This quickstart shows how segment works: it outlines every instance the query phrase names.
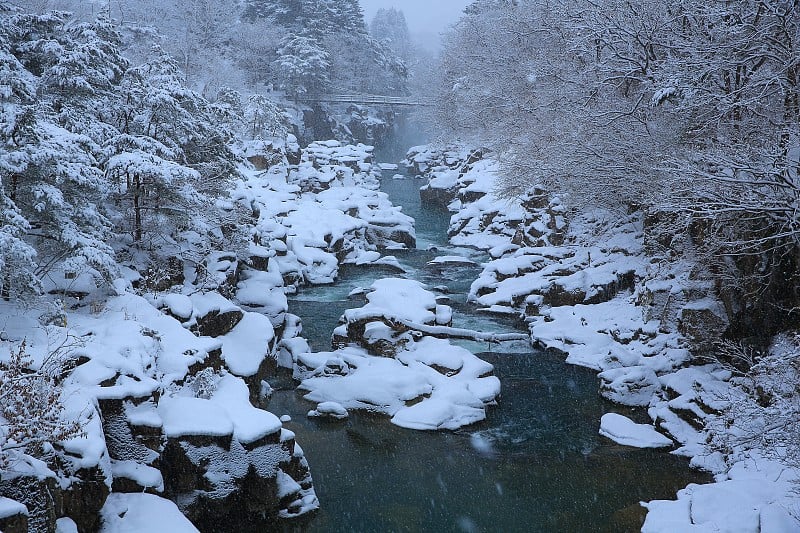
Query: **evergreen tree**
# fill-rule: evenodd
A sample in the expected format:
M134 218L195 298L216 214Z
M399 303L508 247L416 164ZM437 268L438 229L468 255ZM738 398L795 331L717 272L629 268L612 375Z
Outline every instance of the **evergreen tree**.
M329 83L330 55L316 39L299 35L289 35L282 41L275 64L280 85L291 99L298 100L305 96L321 95Z
M202 226L196 213L202 212L213 216L212 199L223 193L234 172L233 157L226 145L228 138L224 129L215 124L214 109L205 99L185 86L180 68L168 54L161 52L154 60L127 72L121 86L124 97L118 110L119 135L109 143L108 175L114 180L117 198L126 208L126 228L138 244L146 238L174 242L181 231Z
M5 193L29 224L28 239L38 250L39 263L36 274L43 275L55 262L63 262L70 270L78 270L88 265L110 275L116 268L111 248L105 242L110 225L103 208L108 189L96 158L100 147L90 136L65 129L60 123L66 108L77 100L93 96L93 87L106 85L100 69L94 68L94 61L104 54L80 27L73 33L64 30L69 19L65 14L53 13L47 15L11 15L3 20L2 30L6 57L13 56L25 72L17 68L16 87L27 85L26 89L16 91L15 99L20 102L6 111L13 116L11 129L4 131L4 145L12 145L10 156L14 164L5 181ZM90 135L97 132L92 129L86 129Z
M378 10L370 24L370 32L373 37L379 41L383 42L401 58L406 61L410 59L412 51L412 46L406 19L403 11L394 8L384 9L383 8Z

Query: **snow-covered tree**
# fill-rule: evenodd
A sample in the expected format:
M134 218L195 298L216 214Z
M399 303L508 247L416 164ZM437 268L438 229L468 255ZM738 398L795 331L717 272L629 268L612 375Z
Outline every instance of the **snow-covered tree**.
M228 138L224 128L215 123L214 108L202 97L185 86L180 68L170 56L162 52L156 59L127 72L120 87L123 94L117 117L120 135L111 140L107 148L109 155L105 170L115 184L115 195L126 207L126 227L135 242L156 238L169 242L177 237L177 233L199 223L197 212L210 213L208 209L214 198L222 193L233 174L233 157L226 145Z
M797 67L800 9L780 0L732 2L670 1L619 2L615 0L567 2L483 0L473 3L445 41L437 118L453 134L494 147L505 165L502 192L512 195L542 184L555 193L569 193L571 206L602 204L624 210L643 207L682 214L672 232L692 232L692 243L730 293L741 295L730 302L733 314L769 317L769 328L780 328L790 317L798 299L789 288L800 272L796 251L800 248L800 226L797 218L799 145ZM757 295L769 294L769 305Z
M323 93L329 82L330 55L322 46L320 42L312 38L299 35L290 35L283 39L277 52L278 56L275 63L279 83L289 97L296 101L304 97L318 95Z
M249 134L253 139L262 138L284 137L288 131L288 124L286 118L283 113L274 102L263 95L256 94L250 96L244 109L244 117L246 122L250 129Z
M36 252L23 238L31 226L21 213L14 200L26 159L26 141L35 122L33 103L35 92L34 80L9 50L8 38L0 32L0 121L2 145L0 145L0 297L7 299L14 296L35 292L37 285L34 273ZM10 184L11 196L7 193L4 181Z
M13 56L25 72L17 79L16 86L23 82L29 85L28 91L16 91L17 106L10 131L4 131L4 145L11 145L9 176L4 181L5 192L31 226L27 237L36 240L39 260L36 272L41 275L57 262L66 261L71 269L81 269L85 264L109 275L115 270L113 252L106 242L110 225L103 206L108 190L97 160L101 147L91 136L100 137L105 130L84 114L87 109L99 106L101 93L119 71L108 67L120 63L108 60L107 52L96 38L97 32L90 27L78 26L67 32L64 28L68 20L65 15L55 13L47 15L13 15L4 19L3 29L6 57ZM86 99L95 99L94 106L86 104Z
M412 44L406 19L403 11L393 8L385 9L383 8L378 10L370 23L370 32L373 37L379 41L386 42L387 46L396 53L398 57L405 61L411 59L413 45Z

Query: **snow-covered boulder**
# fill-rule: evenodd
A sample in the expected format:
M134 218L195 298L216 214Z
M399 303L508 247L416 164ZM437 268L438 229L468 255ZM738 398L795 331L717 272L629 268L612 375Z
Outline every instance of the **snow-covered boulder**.
M339 403L329 401L320 403L315 409L308 412L307 416L311 418L329 418L337 420L342 420L349 417L348 411Z
M198 529L184 516L173 502L158 496L147 494L132 494L114 493L108 497L101 511L102 525L100 529L101 533L120 533L140 531L168 531L172 533L197 533Z
M232 330L244 316L242 310L220 294L213 292L198 293L191 296L191 300L195 310L194 314L195 330L200 336L218 337L226 334Z
M601 419L599 434L620 444L640 448L653 448L670 447L674 444L672 440L655 430L653 426L645 424L637 424L625 416L614 413L606 413Z
M450 322L453 310L436 302L436 296L419 283L411 280L388 278L374 282L366 296L367 302L363 307L346 311L343 324L334 334L334 344L340 346L336 351L300 354L296 359L295 375L302 380L300 388L307 391L305 399L329 406L331 401L345 409L360 409L387 414L394 424L412 429L425 430L454 429L483 420L486 416L486 406L492 404L500 393L500 381L492 375L493 367L467 350L450 344L448 340L429 336L415 328L436 327L437 320Z

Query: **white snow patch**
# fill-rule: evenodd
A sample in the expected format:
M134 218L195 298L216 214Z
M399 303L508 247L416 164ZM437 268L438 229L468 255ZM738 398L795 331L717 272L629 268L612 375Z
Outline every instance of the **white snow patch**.
M604 436L620 444L640 448L652 448L669 447L673 445L673 441L662 434L656 431L654 427L644 424L637 424L625 416L614 413L607 413L602 416L599 433Z
M139 533L145 531L161 531L173 533L197 533L198 531L191 523L179 510L173 502L151 494L134 494L112 493L108 497L100 512L102 520L101 533Z

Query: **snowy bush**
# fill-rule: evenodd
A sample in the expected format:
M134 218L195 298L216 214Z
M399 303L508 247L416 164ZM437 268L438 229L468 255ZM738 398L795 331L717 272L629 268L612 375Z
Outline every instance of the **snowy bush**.
M23 453L34 456L44 455L50 443L61 441L80 436L82 429L79 420L66 420L62 418L63 406L61 399L62 390L59 383L63 373L63 360L58 350L49 355L39 370L32 370L33 360L27 353L24 341L16 350L12 350L8 362L0 365L0 470L8 468L11 459L15 453Z
M734 461L753 453L757 453L780 461L796 469L800 469L800 334L780 335L767 353L762 354L744 347L731 344L723 345L719 356L735 374L731 381L735 386L726 401L727 406L719 416L713 418L710 445L712 449L723 453L729 460Z

